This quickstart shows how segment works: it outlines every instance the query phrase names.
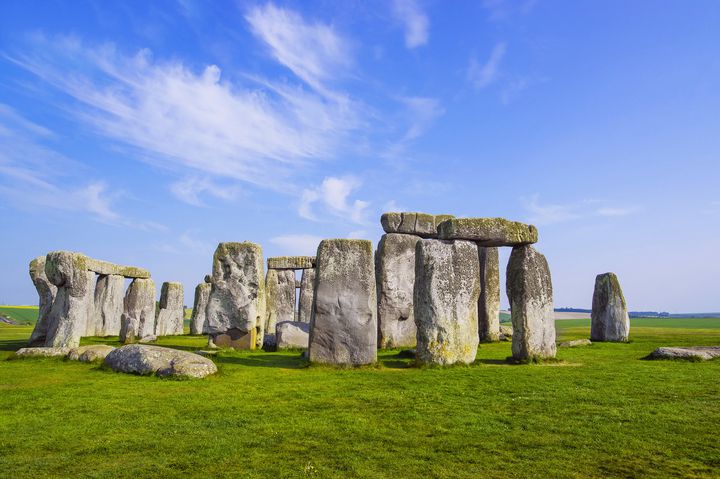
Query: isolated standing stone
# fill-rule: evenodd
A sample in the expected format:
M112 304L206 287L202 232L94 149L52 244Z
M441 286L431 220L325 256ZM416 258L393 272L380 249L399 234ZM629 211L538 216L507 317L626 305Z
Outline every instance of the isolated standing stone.
M121 319L120 341L124 343L136 342L145 337L151 336L155 334L155 303L156 293L153 279L142 279L138 278L133 280L130 284L126 292L124 300L124 307Z
M383 235L378 245L376 256L376 267L378 298L378 339L380 348L414 347L416 343L416 328L414 319L413 300L413 294L415 279L415 253L416 243L422 238L414 235L392 233Z
M514 246L531 244L538 242L538 232L535 226L512 221L502 218L457 218L444 221L438 225L438 238L443 239L460 239L474 241L480 246Z
M48 319L48 327L45 346L59 348L72 348L78 346L81 337L85 334L88 317L88 303L91 299L88 284L88 271L86 265L86 258L83 254L64 251L55 251L48 254L46 258L45 271L48 280L58 288Z
M285 321L294 321L295 317L296 292L295 283L295 274L293 269L283 270L269 269L267 273L266 282L266 304L267 317L265 328L265 334L275 334L275 327L277 323Z
M203 282L196 286L190 326L190 334L196 335L208 333L208 328L206 312L211 286L211 284L207 282Z
M310 327L308 323L287 321L277 323L276 330L276 346L278 350L283 349L304 349L308 347L309 339L309 331Z
M420 364L447 365L457 363L472 363L476 358L478 343L478 301L480 290L478 246L471 241L447 241L428 239L419 241L416 246L415 286L414 291L414 318L417 329L416 361Z
M112 336L119 335L121 326L121 319L123 311L124 301L125 277L118 275L98 275L94 296L95 312L95 323L96 329L94 335L99 336Z
M331 239L322 241L318 247L315 297L310 326L309 357L311 362L328 364L349 365L371 364L377 360L377 302L372 243L366 240Z
M481 291L478 306L478 325L479 339L482 341L498 341L500 338L500 326L499 322L500 300L499 254L497 247L479 247L480 263L480 275Z
M626 302L617 277L614 273L605 273L596 276L591 315L591 341L608 341L623 342L628 340L630 324Z
M266 316L266 302L264 264L261 246L250 242L241 243L219 243L213 258L212 286L208 301L207 314L211 342L218 346L243 347L247 344L246 336L250 335L252 341L251 347L261 347L263 343L264 327Z
M302 273L299 296L298 315L298 321L309 324L311 319L313 299L314 299L314 285L316 273L316 269L304 269Z
M511 307L511 317L513 329L512 344L512 355L515 360L523 360L555 357L556 352L552 281L546 258L532 247L528 245L513 247L507 268L506 290Z
M161 293L155 331L156 336L182 335L184 333L183 329L184 315L184 293L182 284L178 282L163 282L161 289Z
M29 274L39 296L39 303L38 318L29 341L29 346L44 346L48 328L48 319L57 290L57 287L49 281L45 273L45 265L46 257L42 256L32 260L29 265Z

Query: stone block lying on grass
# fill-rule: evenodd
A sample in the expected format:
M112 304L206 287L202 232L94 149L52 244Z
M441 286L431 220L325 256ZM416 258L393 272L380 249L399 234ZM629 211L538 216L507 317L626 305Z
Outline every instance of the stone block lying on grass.
M309 340L309 332L310 326L308 323L300 322L287 321L278 323L276 327L277 349L282 349L307 348Z
M587 339L575 339L577 340L573 340L562 342L557 346L559 347L570 347L585 346L592 345L591 341Z
M702 347L660 347L653 351L646 359L675 359L698 360L710 360L720 356L720 346L706 346Z
M116 349L115 347L107 345L100 344L98 345L89 345L77 347L70 350L66 357L69 360L71 360L89 363L90 362L102 361L112 351Z
M53 347L29 347L25 348L21 348L15 352L15 358L42 357L65 357L69 352L71 348L65 348L61 347L57 348Z
M115 371L143 375L149 375L198 378L203 378L217 372L217 367L210 359L190 352L156 346L132 344L118 348L108 354L105 359L103 364Z

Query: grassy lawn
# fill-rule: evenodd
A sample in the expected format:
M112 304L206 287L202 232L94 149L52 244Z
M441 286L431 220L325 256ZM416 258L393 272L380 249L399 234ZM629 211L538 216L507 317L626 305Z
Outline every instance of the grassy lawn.
M720 345L720 319L685 320L633 319L632 342L559 350L560 363L514 366L502 362L510 353L510 343L482 344L474 366L442 369L414 369L394 351L381 351L378 366L351 370L304 366L297 353L227 352L216 358L221 373L205 380L177 381L112 373L90 365L51 359L4 360L27 339L32 328L0 325L0 476L12 477L439 477L548 478L663 477L720 477L720 362L645 361L640 359L659 345ZM589 320L557 321L558 341L589 336ZM161 338L160 344L194 350L206 344L203 336ZM90 337L84 343L115 341Z

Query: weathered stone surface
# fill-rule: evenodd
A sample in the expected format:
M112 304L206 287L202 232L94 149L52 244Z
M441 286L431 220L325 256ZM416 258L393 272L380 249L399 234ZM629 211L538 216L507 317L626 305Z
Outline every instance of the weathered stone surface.
M175 376L180 377L203 378L217 372L217 367L210 359L190 352L155 346L134 344L120 347L111 352L105 357L104 365L115 371L142 375Z
M512 355L515 360L529 360L554 357L556 353L552 281L546 258L530 246L518 246L513 248L507 268L506 290L511 307L511 315L513 331L512 344Z
M499 332L499 337L501 341L508 341L512 339L513 334L513 330L511 326L502 325L501 324L499 328L500 334Z
M240 349L255 349L257 346L256 331L253 327L250 331L246 331L235 328L232 328L222 333L217 333L209 337L208 346L210 347Z
M573 340L562 342L557 346L559 347L572 347L585 346L592 345L591 341L587 339L575 339L577 340Z
M314 285L316 273L316 269L304 269L302 273L299 296L298 315L298 321L310 324L314 294Z
M25 348L18 349L13 355L18 358L37 357L64 357L70 352L70 348L62 347L57 348L53 347L29 347Z
M121 319L123 311L124 303L125 277L118 275L98 275L94 294L95 316L95 336L112 336L119 335L121 326Z
M300 269L306 269L315 268L316 257L312 256L283 256L281 257L271 257L267 259L268 269L289 269L293 270Z
M211 286L209 282L204 282L197 285L195 291L193 309L191 317L190 330L190 334L196 335L208 333L208 326L206 312Z
M255 347L261 347L263 343L263 336L266 317L266 304L264 262L260 245L248 242L241 243L219 243L213 258L212 286L208 301L207 314L210 336L215 337L232 329L236 329L246 334L254 329ZM218 339L212 340L218 345Z
M500 326L499 322L500 302L500 289L499 260L498 249L495 247L479 247L479 258L481 291L478 305L478 325L479 339L482 341L498 341L500 338Z
M119 265L108 262L87 257L86 262L87 269L101 275L117 275L129 278L150 278L150 272L141 268L130 266Z
M46 258L45 271L48 280L58 288L48 319L48 326L45 347L77 347L81 337L85 334L88 317L88 301L92 300L89 289L88 272L86 264L86 258L83 254L64 251L55 251L48 254Z
M301 288L302 285L301 280L297 280L296 278L295 284L295 288L297 289ZM303 271L305 271L304 269Z
M398 233L415 235L424 238L437 238L437 227L441 222L455 217L451 215L432 215L424 213L410 212L389 212L382 215L381 220L381 224L385 233Z
M267 334L275 334L275 327L277 323L284 321L294 321L295 317L296 292L295 283L295 274L294 270L285 270L269 269L266 278L266 299L267 303L266 308L267 315L266 317L265 330Z
M142 338L155 335L155 301L156 293L153 279L135 279L130 284L126 292L124 300L124 307L121 319L120 341L124 343L136 342Z
M42 346L45 344L48 327L48 320L54 299L57 292L57 287L49 281L45 273L45 255L32 260L29 265L29 274L39 296L39 307L37 320L29 341L29 346Z
M291 321L287 321L277 323L276 328L276 345L277 349L307 348L309 343L309 337L310 325L307 323Z
M591 341L627 341L629 336L630 324L626 302L617 277L614 273L605 273L596 276L591 315Z
M706 346L702 347L661 347L656 349L649 355L647 359L674 359L699 360L709 360L720 356L720 346Z
M478 247L474 243L466 241L446 241L431 239L418 241L416 248L416 255L414 301L414 318L417 329L416 361L420 364L433 365L447 365L457 363L471 363L475 360L479 341L478 332L478 300L480 292Z
M67 355L67 359L82 362L92 362L101 361L112 351L116 349L115 347L107 345L100 344L96 345L87 345L71 349Z
M375 363L377 355L377 302L372 243L366 240L332 239L322 241L318 248L314 303L310 326L309 357L311 362L328 364L349 365L358 365Z
M503 218L458 218L444 221L438 227L438 235L440 239L459 239L475 241L480 246L490 247L527 245L538 242L538 232L535 226L507 220Z
M204 282L209 284L212 283L212 276L210 275L205 275L204 280Z
M414 319L413 300L413 294L415 279L415 252L416 244L421 238L415 235L390 233L383 235L378 245L376 256L377 291L378 297L378 339L380 348L414 347L416 343L416 327Z
M163 282L161 289L161 293L155 331L156 336L182 335L184 333L183 329L184 313L184 293L182 284L178 282Z
M96 273L92 271L87 271L87 286L86 301L85 303L87 312L84 337L90 337L95 335L97 327L98 317L96 313L94 296L95 298L95 289L97 280Z

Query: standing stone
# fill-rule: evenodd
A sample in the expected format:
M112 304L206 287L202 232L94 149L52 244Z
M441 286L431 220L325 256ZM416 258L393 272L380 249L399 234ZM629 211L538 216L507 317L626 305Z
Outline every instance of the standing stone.
M480 261L480 277L481 287L480 298L478 304L478 325L479 339L482 341L498 341L500 338L500 326L499 322L500 300L499 259L498 249L495 247L479 247Z
M207 334L208 330L206 311L209 296L211 288L211 284L207 282L199 283L195 290L194 302L190 326L190 334L196 335L203 334Z
M96 277L96 273L92 271L87 271L87 299L86 303L87 315L85 332L84 337L88 337L95 336L97 327L98 317L96 313L95 302L95 291L97 279Z
M55 251L48 254L46 258L45 271L48 280L58 288L48 319L48 326L45 347L72 348L79 346L80 338L85 334L88 317L88 301L92 300L89 293L88 280L88 270L86 264L86 258L83 254L64 251Z
M183 331L184 315L184 293L182 284L178 282L164 282L161 288L161 292L158 315L156 323L155 336L183 335Z
M124 307L121 319L120 341L124 343L136 342L143 338L147 338L155 335L155 303L156 293L153 279L145 279L139 278L133 280L130 284L126 292L124 300Z
M305 349L308 347L309 335L309 324L307 323L286 321L277 323L276 332L276 347L278 350L285 349Z
M556 353L552 282L547 260L530 245L513 247L507 268L506 289L511 308L511 319L513 328L512 343L512 355L515 360L529 360L554 357Z
M241 243L219 243L213 258L212 286L208 301L207 317L211 342L217 346L239 348L253 348L262 346L266 316L266 302L264 264L261 246L250 242Z
M119 335L123 310L125 282L125 277L118 275L99 275L96 283L94 299L96 319L96 336L112 336Z
M626 302L617 277L614 273L605 273L596 276L593 298L591 318L591 341L605 341L624 342L628 340L630 324Z
M298 321L309 324L311 318L314 295L314 285L316 273L316 269L303 269L302 273L299 296Z
M29 346L44 346L47 334L48 326L48 319L57 291L57 287L49 281L45 273L45 265L46 257L42 256L32 260L29 265L29 274L39 296L39 306L37 322L29 340Z
M414 318L417 329L416 361L420 364L437 365L447 365L457 363L472 363L476 358L478 343L478 299L480 294L479 265L478 247L475 243L467 241L447 241L428 239L417 242L416 255L414 298Z
M310 325L309 358L311 362L328 364L349 365L358 365L374 363L377 357L377 302L372 243L366 240L333 239L322 241L318 247L315 297Z
M378 245L376 256L376 264L378 304L378 339L380 348L414 347L416 343L416 335L417 331L414 319L413 299L415 276L415 251L419 236L404 234L392 234L384 234Z
M277 323L285 321L294 321L294 316L296 300L295 277L294 269L282 270L271 269L267 271L266 284L266 303L267 318L265 326L265 334L275 334L275 328Z

